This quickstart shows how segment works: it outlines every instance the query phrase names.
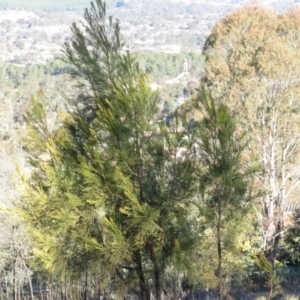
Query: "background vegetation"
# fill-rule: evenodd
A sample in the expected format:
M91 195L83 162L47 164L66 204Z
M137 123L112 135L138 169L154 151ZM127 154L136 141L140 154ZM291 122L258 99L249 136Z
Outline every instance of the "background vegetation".
M14 7L30 9L37 10L73 10L80 9L82 10L89 5L89 1L84 0L78 1L67 0L57 1L53 1L49 2L36 0L28 1L24 2L23 0L1 0L0 3L0 7L7 8L14 8Z
M245 7L227 16L216 24L206 41L203 54L188 53L172 54L133 54L124 47L118 20L111 19L108 23L102 1L98 1L85 13L85 27L72 26L73 35L63 46L63 60L59 57L42 64L24 66L16 57L13 63L3 63L0 68L1 79L0 175L2 232L0 245L1 299L100 299L138 298L143 299L197 298L226 299L253 299L261 294L269 299L287 299L292 293L299 294L299 208L297 197L299 186L299 65L298 42L300 33L299 10L294 8L281 16L257 6ZM151 88L151 78L158 83L158 89ZM189 64L188 72L183 66L185 58ZM16 165L20 173L16 179ZM196 80L202 76L201 85Z

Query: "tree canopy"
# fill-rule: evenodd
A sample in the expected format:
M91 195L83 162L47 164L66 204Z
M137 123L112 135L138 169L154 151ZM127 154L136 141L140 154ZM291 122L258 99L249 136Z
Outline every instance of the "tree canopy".
M192 160L179 155L179 151L183 146L187 153L191 147L187 130L180 130L177 118L167 124L155 125L157 110L158 95L150 89L148 76L139 69L134 56L124 49L119 30L119 21L107 18L105 4L98 0L85 13L84 33L75 23L72 27L73 37L64 47L65 60L73 66L72 75L77 78L84 95L81 102L76 103L52 131L47 124L46 110L42 92L33 100L31 112L26 115L29 135L26 144L30 152L31 176L25 183L26 191L23 196L22 214L34 237L37 261L47 270L64 278L78 277L87 272L92 276L106 276L108 281L113 275L112 283L120 293L132 292L139 284L139 294L142 299L150 299L150 292L155 291L156 299L161 299L165 272L168 265L176 260L176 254L192 250L196 236L194 221L188 216L194 192L193 167Z
M70 100L66 110L57 113L56 121L49 121L46 95L41 90L33 97L26 115L27 135L23 143L28 155L28 174L22 176L23 188L17 210L31 238L33 258L29 265L49 283L59 284L70 299L88 299L87 289L91 298L110 295L114 300L132 294L143 300L171 298L184 298L190 289L199 287L216 289L219 300L231 298L232 280L244 283L257 271L255 264L265 272L271 291L269 297L282 291L279 278L275 272L281 237L287 229L283 215L285 205L294 199L299 189L299 143L298 122L299 71L297 44L299 40L299 11L295 9L281 15L254 5L243 8L227 16L216 24L205 44L206 69L200 86L186 105L161 117L158 107L160 96L159 92L152 90L149 76L139 65L137 56L130 52L120 34L120 21L106 15L106 4L98 0L85 10L83 23L72 25L72 38L63 45L64 62L68 64L69 79L81 93ZM75 281L84 285L79 296ZM286 240L293 244L295 238L291 233ZM24 271L28 262L23 259Z
M300 69L298 48L300 32L299 22L300 12L297 7L281 15L256 5L252 5L240 9L230 14L216 24L206 42L204 48L204 53L206 57L206 69L203 81L216 100L229 106L241 127L247 129L249 138L249 161L256 159L260 163L262 170L257 178L257 187L262 189L265 195L261 206L261 226L264 252L273 263L278 253L280 237L284 231L283 216L283 207L289 202L294 200L298 191L300 174L299 163L299 149L300 143L298 129L300 119L299 114L299 96L300 86L299 79Z

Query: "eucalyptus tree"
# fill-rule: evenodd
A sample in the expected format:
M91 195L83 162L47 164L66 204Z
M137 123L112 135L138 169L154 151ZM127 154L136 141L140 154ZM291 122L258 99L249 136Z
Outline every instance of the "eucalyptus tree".
M193 247L196 234L193 221L189 216L189 209L194 192L193 161L186 155L179 155L178 150L183 148L187 154L192 146L184 129L179 130L178 118L174 117L170 124L155 125L159 95L151 90L148 77L141 72L135 58L125 49L120 33L120 22L106 17L106 5L98 0L84 14L85 21L79 26L73 24L71 42L64 45L64 59L72 66L72 76L77 79L83 95L57 123L55 129L50 129L42 91L32 101L32 109L27 114L28 137L26 143L30 158L31 176L24 179L24 188L20 213L33 235L36 262L49 271L63 279L81 275L87 273L94 277L100 271L103 283L111 279L115 289L123 293L138 293L143 300L150 300L150 293L154 290L156 299L161 299L164 282L164 273L167 266L175 260L174 256L179 250L183 253Z
M290 201L296 201L300 183L299 152L300 141L299 128L300 117L299 108L300 84L299 80L300 68L300 55L298 50L300 33L300 10L295 8L281 15L253 4L238 10L228 15L217 23L205 43L204 50L206 57L206 68L203 82L212 93L214 99L229 106L240 127L247 131L249 142L247 161L256 159L260 162L262 171L257 177L257 188L264 190L264 195L260 200L261 212L259 217L263 239L262 247L265 254L272 263L276 257L279 249L280 239L285 231L283 219L283 206Z

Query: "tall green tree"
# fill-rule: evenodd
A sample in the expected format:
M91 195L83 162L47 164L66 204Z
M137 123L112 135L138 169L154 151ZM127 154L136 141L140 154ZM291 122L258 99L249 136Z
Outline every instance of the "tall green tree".
M105 4L98 0L85 13L84 33L75 23L72 27L73 35L70 43L64 45L65 60L73 67L72 75L77 79L85 96L57 123L54 130L49 128L46 107L41 92L32 102L32 109L27 113L28 136L26 144L30 155L31 175L29 179L24 179L24 190L20 211L35 241L34 251L39 264L60 278L79 277L87 272L92 276L100 272L106 278L113 278L114 287L122 293L138 293L142 300L150 300L150 292L154 291L156 299L161 300L166 267L173 262L178 249L183 253L194 247L195 227L188 213L194 193L193 162L186 157L191 145L184 130L178 130L178 117L159 127L153 123L156 119L158 95L151 90L147 76L141 72L133 56L127 51L123 51L123 44L120 34L119 21L106 16ZM178 150L184 150L186 154L180 154Z
M255 158L260 162L262 171L257 175L257 187L266 192L259 203L261 213L259 219L261 225L262 241L262 248L265 254L271 262L275 261L278 252L281 238L285 232L283 216L283 208L289 201L296 201L300 180L299 157L300 138L298 130L299 126L299 76L300 72L299 65L300 58L298 48L300 32L300 14L299 9L293 9L281 15L256 5L252 5L233 12L218 22L207 39L204 48L204 53L206 57L206 68L203 82L211 92L215 100L228 105L241 128L246 129L249 140L248 162Z
M210 239L209 243L213 252L213 257L217 257L214 271L217 282L217 287L219 295L219 299L224 299L228 293L228 288L225 283L225 278L231 275L225 265L226 257L230 251L234 255L239 228L246 214L249 210L250 201L253 197L253 193L251 193L251 177L255 170L244 166L242 162L242 156L246 146L245 139L243 134L238 133L236 122L232 117L229 109L224 105L215 103L211 96L202 89L198 96L197 106L203 114L203 118L200 122L196 140L199 150L198 154L200 163L198 174L200 190L200 215L204 218L204 222L206 229L209 233L205 239Z

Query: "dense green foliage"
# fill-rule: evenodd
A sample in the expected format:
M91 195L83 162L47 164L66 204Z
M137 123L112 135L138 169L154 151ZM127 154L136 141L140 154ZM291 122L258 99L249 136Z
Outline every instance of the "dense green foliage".
M80 25L73 23L71 39L63 45L63 57L40 65L23 66L15 64L5 64L0 67L3 105L9 113L1 109L1 119L18 125L14 135L4 126L0 127L0 166L5 168L5 154L26 151L26 165L18 169L22 182L17 181L19 196L11 194L15 209L5 196L0 209L2 222L11 215L4 228L6 239L0 241L0 268L1 279L0 298L7 299L36 298L35 291L39 285L39 297L51 299L86 299L137 297L143 300L179 299L199 289L213 289L212 296L219 299L240 299L249 287L268 288L268 299L283 294L282 283L293 277L283 263L292 264L299 259L299 241L298 216L294 213L287 221L282 204L289 199L285 193L298 178L290 176L297 160L298 81L292 80L299 66L295 63L289 72L290 80L279 81L286 67L277 54L277 48L272 53L276 66L270 64L269 43L253 36L263 19L273 20L267 31L281 45L282 39L287 39L284 50L291 46L291 39L284 30L278 35L275 15L259 8L243 9L216 24L205 46L206 64L204 69L204 56L192 53L134 55L124 47L119 20L106 16L106 5L98 0L84 14L85 22ZM280 195L263 188L269 177L286 183ZM181 80L167 91L152 89L151 78L161 84L171 77ZM282 20L297 32L297 10ZM28 87L41 88L32 98L23 118ZM270 241L266 239L267 228L276 222L280 225ZM279 164L281 168L278 172L266 167L273 157L278 157L273 165ZM195 90L195 79L205 70L201 87ZM277 236L285 233L284 244L271 244ZM21 146L14 144L16 133L24 135ZM177 110L172 98L186 100ZM274 215L270 218L269 199L275 206ZM248 53L248 38L257 51ZM15 101L9 102L10 88L14 89ZM186 58L189 64L189 72L182 68ZM17 114L12 110L19 105L23 107ZM261 144L265 161L260 162ZM297 62L297 50L291 52ZM12 174L9 168L4 174L8 177ZM243 26L246 14L248 27Z
M150 89L148 76L141 71L134 57L122 50L124 45L120 37L119 22L109 18L106 22L105 5L99 0L85 11L85 35L74 23L72 27L73 36L71 42L64 45L64 59L72 66L71 75L77 79L82 95L70 112L51 129L48 123L43 94L32 100L32 111L27 113L28 135L26 143L30 156L31 174L30 179L24 178L24 191L20 208L20 214L29 228L33 241L36 263L60 280L79 278L87 273L92 277L100 277L114 285L114 293L135 293L145 300L150 299L150 294L154 293L157 300L162 299L162 293L170 292L167 278L170 269L174 271L173 295L176 299L180 293L180 273L191 270L195 267L188 257L198 251L197 237L200 224L216 232L216 246L213 252L218 259L217 265L211 265L212 271L216 274L219 298L223 299L229 292L224 287L225 279L231 276L224 267L223 254L233 251L224 244L225 232L223 227L234 226L238 215L234 215L232 210L240 207L240 217L248 200L247 170L243 170L240 160L244 146L236 135L236 127L226 106L215 107L212 99L203 92L195 101L201 104L198 108L205 118L193 128L187 125L184 115L175 113L167 122L154 126L154 122L157 117L158 94ZM204 222L195 222L199 216ZM216 211L210 210L216 204Z
M1 85L9 84L8 85L13 84L13 87L25 86L29 84L30 81L35 82L42 83L46 81L46 76L53 76L61 74L64 74L68 72L68 68L66 64L62 60L57 58L51 61L49 61L45 64L37 64L24 66L22 65L18 65L17 62L15 64L5 63L0 66L0 76L2 80Z
M274 12L251 5L231 14L216 24L206 42L204 49L206 57L206 70L203 81L218 102L227 104L235 116L241 128L247 128L250 145L249 162L254 158L260 163L262 171L257 178L257 188L261 188L264 193L260 203L262 235L264 252L270 261L274 262L280 250L281 238L286 231L287 226L283 217L285 206L298 198L300 179L299 158L300 144L299 127L300 123L299 106L300 86L298 78L300 73L299 62L300 58L298 49L300 33L300 8L295 8L279 16Z
M212 251L217 258L215 268L216 285L219 293L219 299L223 299L227 293L227 288L224 279L228 276L230 271L226 269L224 253L234 251L237 236L236 233L236 227L244 218L251 202L255 198L251 193L251 188L249 180L254 170L246 169L242 165L242 155L246 145L244 141L244 134L238 135L235 120L231 117L229 109L224 104L217 107L212 99L202 90L198 100L202 111L204 115L202 120L196 133L197 137L196 142L199 147L200 163L200 167L197 171L200 189L200 212L207 226L206 230L209 232L206 238L211 246Z
M74 67L72 75L80 80L79 85L84 94L77 108L65 118L64 125L51 132L48 127L45 108L42 102L33 100L33 112L28 114L29 136L26 144L31 154L31 165L35 167L23 198L22 215L34 236L35 252L39 264L56 276L71 278L88 272L93 276L98 275L99 271L95 266L105 266L101 273L104 277L118 276L112 281L119 293L128 293L138 282L141 299L150 299L150 291L155 290L156 299L160 299L163 286L163 277L165 270L177 251L188 251L193 245L195 234L188 214L193 187L192 174L192 164L190 160L176 159L178 145L183 145L184 132L169 132L164 124L160 129L160 133L154 132L152 123L156 118L158 99L157 94L150 89L147 76L141 72L133 57L129 54L121 51L123 44L119 36L119 24L111 19L106 24L105 7L99 0L85 15L87 23L86 36L73 24L73 41L64 46L65 59ZM39 158L42 153L47 157L44 162ZM88 44L94 45L92 49L87 49ZM94 35L96 28L99 35Z

